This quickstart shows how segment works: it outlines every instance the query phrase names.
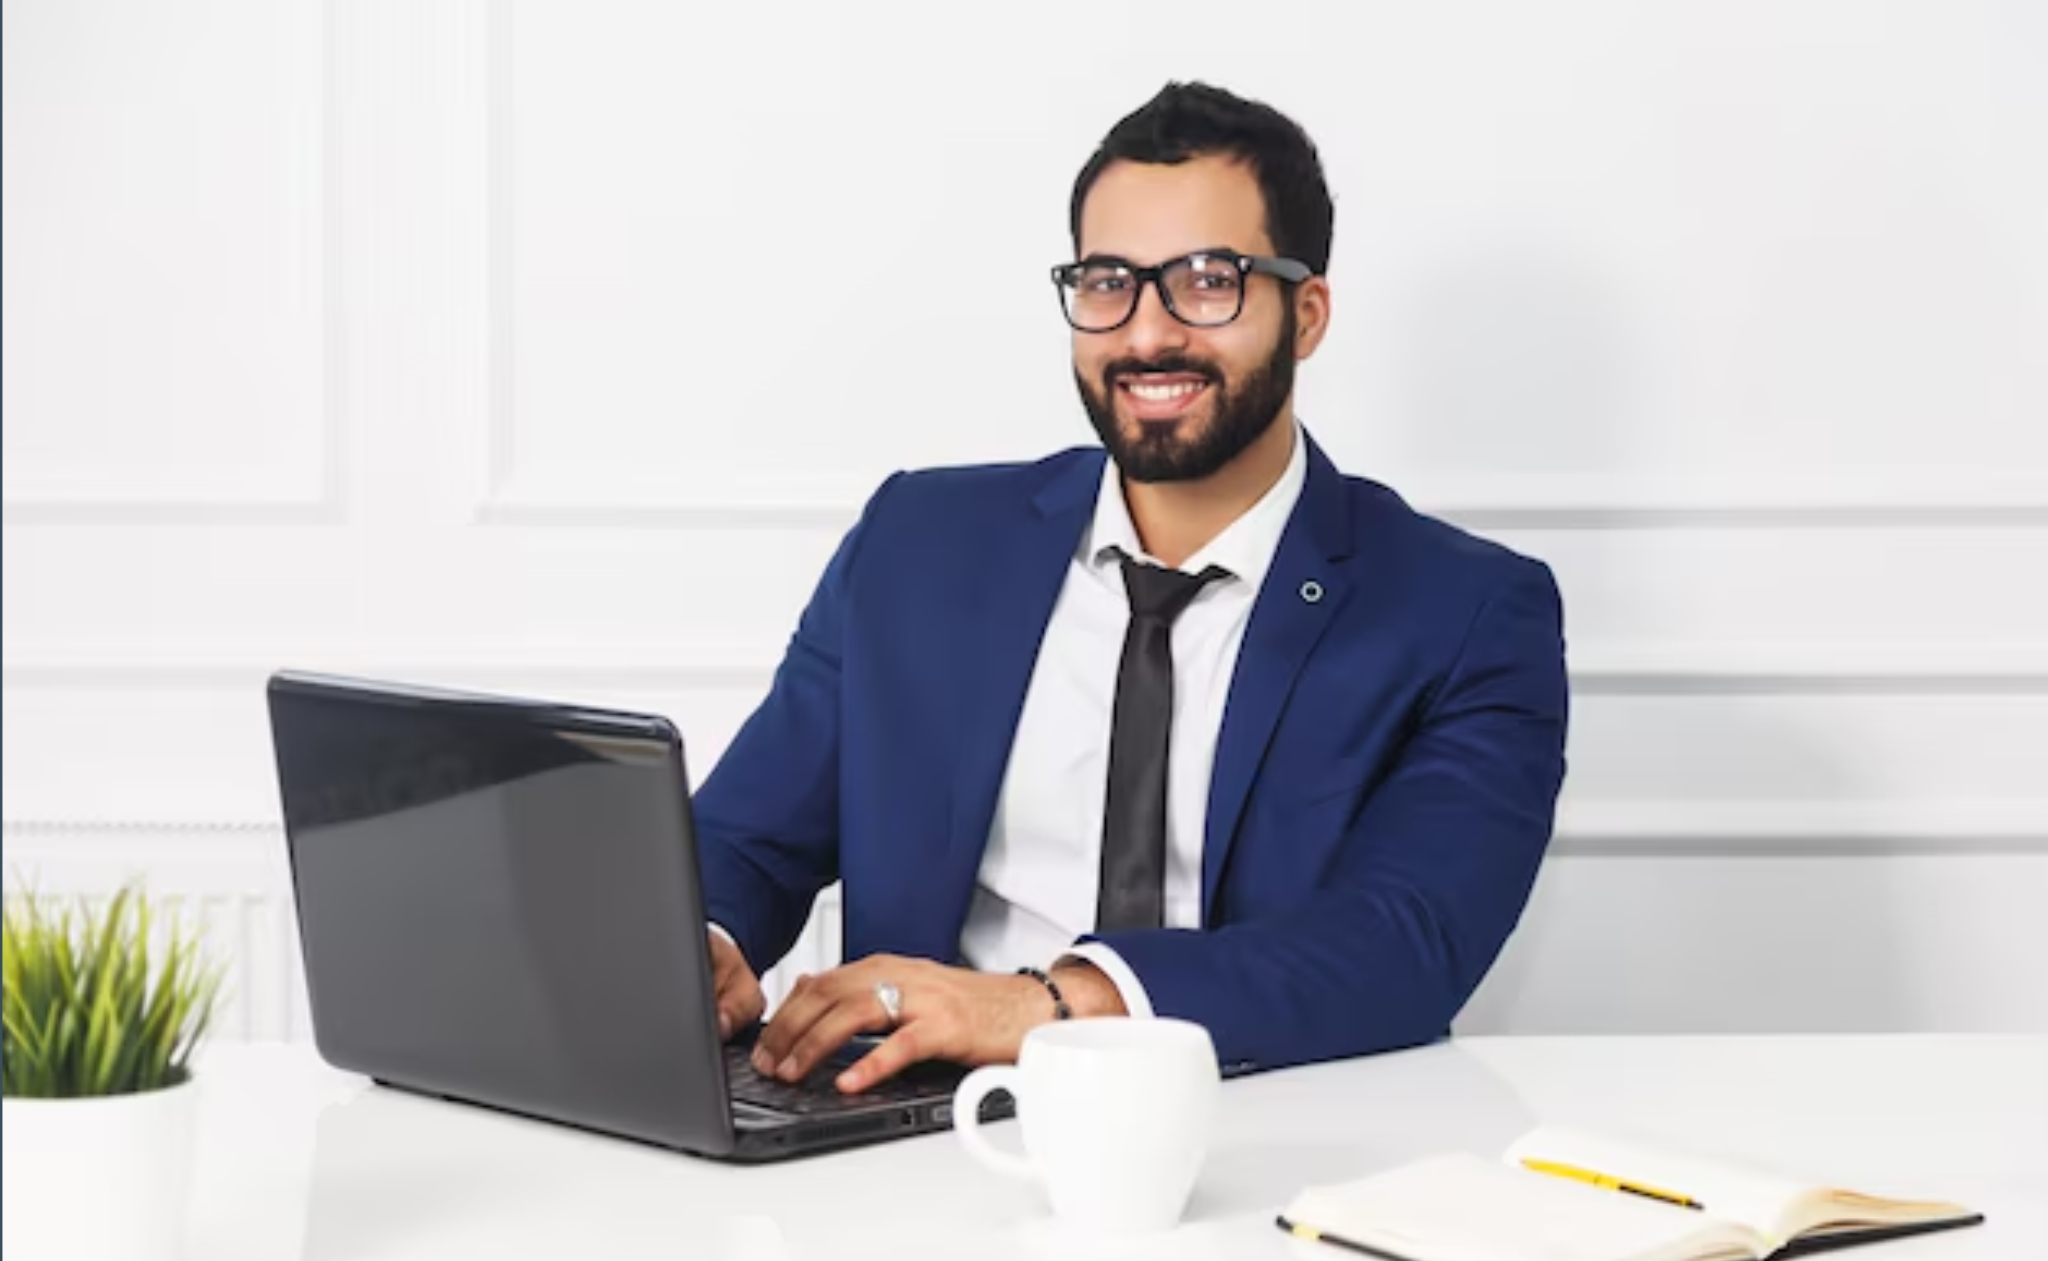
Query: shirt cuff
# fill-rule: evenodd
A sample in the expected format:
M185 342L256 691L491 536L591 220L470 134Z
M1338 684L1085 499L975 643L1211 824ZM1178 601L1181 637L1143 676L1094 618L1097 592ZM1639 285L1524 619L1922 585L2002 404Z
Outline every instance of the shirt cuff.
M1107 977L1117 991L1130 1017L1137 1018L1153 1018L1154 1012L1146 991L1136 974L1112 948L1100 941L1078 944L1066 952L1066 957L1079 959L1093 965Z
M731 934L719 924L715 922L707 922L708 929L717 934L736 947L738 944Z

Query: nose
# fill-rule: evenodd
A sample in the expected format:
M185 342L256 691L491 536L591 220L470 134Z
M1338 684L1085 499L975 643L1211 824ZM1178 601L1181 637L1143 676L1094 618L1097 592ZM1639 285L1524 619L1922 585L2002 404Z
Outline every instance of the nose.
M1157 284L1146 284L1140 289L1135 310L1122 330L1130 353L1140 358L1149 358L1165 352L1184 350L1187 344L1187 326L1166 309L1163 297Z

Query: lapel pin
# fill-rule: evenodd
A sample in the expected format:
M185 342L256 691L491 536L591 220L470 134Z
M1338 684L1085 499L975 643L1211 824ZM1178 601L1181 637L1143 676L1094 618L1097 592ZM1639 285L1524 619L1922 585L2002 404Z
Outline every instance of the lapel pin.
M1314 604L1322 599L1324 591L1321 585L1314 580L1304 581L1299 590L1300 596L1307 603Z

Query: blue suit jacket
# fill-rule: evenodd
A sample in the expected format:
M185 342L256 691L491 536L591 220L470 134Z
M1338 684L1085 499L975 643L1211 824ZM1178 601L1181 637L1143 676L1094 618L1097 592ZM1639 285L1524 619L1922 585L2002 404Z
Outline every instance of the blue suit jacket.
M1311 442L1305 486L1248 623L1222 723L1208 802L1202 866L1203 929L1102 933L1140 978L1158 1014L1204 1023L1227 1067L1271 1067L1411 1045L1443 1036L1518 920L1549 839L1564 769L1568 693L1559 596L1547 567L1414 512L1387 487L1341 475ZM1094 508L1105 452L1086 447L1033 463L896 474L877 491L825 570L766 696L695 797L709 916L731 932L757 971L774 965L792 946L820 889L843 880L844 958L887 952L954 962L1040 637Z

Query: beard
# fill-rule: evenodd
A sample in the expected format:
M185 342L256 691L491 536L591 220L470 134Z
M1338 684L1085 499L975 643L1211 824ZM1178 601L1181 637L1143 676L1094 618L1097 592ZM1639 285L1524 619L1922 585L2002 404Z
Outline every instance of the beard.
M1265 362L1238 381L1232 381L1212 360L1176 354L1149 361L1128 358L1115 360L1104 367L1099 385L1090 384L1076 369L1075 381L1093 428L1126 479L1143 483L1190 481L1208 478L1229 464L1272 426L1293 388L1296 364L1293 354L1297 319L1290 303L1284 315L1281 330ZM1119 423L1114 404L1119 379L1147 372L1198 374L1208 385L1209 422L1188 434L1182 433L1198 417L1183 417L1173 422L1140 422L1138 435L1129 438Z

